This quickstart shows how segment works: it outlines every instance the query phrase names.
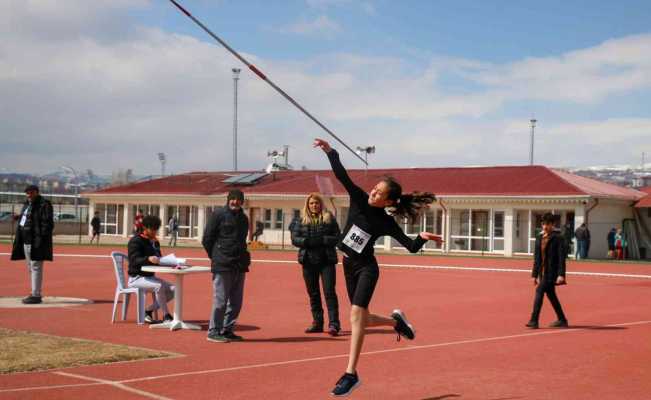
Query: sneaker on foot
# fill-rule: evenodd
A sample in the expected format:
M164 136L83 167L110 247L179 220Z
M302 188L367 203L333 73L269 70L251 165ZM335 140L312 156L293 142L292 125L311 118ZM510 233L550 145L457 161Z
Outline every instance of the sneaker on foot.
M22 303L25 304L38 304L42 303L42 298L39 296L34 296L30 295L22 299Z
M244 339L243 337L235 334L234 332L230 331L224 331L222 334L222 336L226 338L230 341L243 341Z
M157 322L153 317L153 311L145 311L145 315L144 322L147 324L153 324Z
M328 333L329 335L334 337L338 336L340 331L340 327L339 325L331 324L330 326L329 324Z
M165 314L163 321L164 322L170 322L174 320L173 316L169 314Z
M306 329L305 328L305 333L322 333L323 331L323 323L313 322L311 326Z
M532 329L538 329L539 327L539 325L537 321L529 321L525 326Z
M415 337L415 331L412 325L407 322L405 314L401 310L397 309L390 315L395 321L396 319L396 324L394 328L398 334L398 342L402 336L412 341Z
M569 326L567 320L557 320L549 325L549 327L554 328L566 328Z
M331 393L332 395L337 396L346 396L350 394L353 390L361 384L358 375L356 374L345 373L338 381L335 386Z
M227 343L231 341L226 337L217 333L209 333L207 337L208 342L209 341L221 343Z

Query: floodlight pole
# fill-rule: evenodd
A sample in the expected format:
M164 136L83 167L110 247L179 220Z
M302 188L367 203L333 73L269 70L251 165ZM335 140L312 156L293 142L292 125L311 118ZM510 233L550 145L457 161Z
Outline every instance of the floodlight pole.
M242 69L236 68L232 68L233 77L234 85L234 108L233 131L233 170L236 171L238 170L237 159L237 140L238 118L238 85L239 75Z
M537 121L536 119L532 118L530 121L531 130L530 137L530 148L529 161L529 165L533 165L534 163L534 131Z

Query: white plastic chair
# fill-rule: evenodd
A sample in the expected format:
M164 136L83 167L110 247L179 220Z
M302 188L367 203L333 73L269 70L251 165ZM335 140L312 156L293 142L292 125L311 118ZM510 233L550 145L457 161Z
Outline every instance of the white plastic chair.
M126 320L127 311L131 294L135 294L137 299L137 324L144 324L146 290L141 288L129 287L128 286L124 276L124 260L128 259L128 255L118 252L112 252L111 256L113 263L117 283L112 314L111 322L114 323L116 318L118 300L120 295L124 295L122 306L122 320ZM155 302L155 293L151 290L152 296ZM154 318L158 319L157 311L155 311Z

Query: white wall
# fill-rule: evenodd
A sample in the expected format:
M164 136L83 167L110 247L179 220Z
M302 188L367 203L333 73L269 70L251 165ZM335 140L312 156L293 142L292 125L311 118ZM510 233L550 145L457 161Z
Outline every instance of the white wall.
M611 228L621 228L623 219L628 219L633 218L633 214L631 206L632 202L624 201L618 201L600 200L598 205L589 212L587 226L590 231L591 237L591 242L589 254L589 258L595 258L599 259L606 258L608 249L607 240L607 235Z

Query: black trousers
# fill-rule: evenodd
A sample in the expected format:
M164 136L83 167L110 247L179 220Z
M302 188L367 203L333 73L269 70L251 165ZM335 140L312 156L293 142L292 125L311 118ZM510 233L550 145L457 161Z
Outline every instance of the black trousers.
M538 321L543 301L545 293L556 313L558 320L565 321L567 320L555 290L556 287L554 281L548 281L542 278L537 286L534 300L533 311L531 317L531 321Z
M319 265L305 264L303 267L303 276L309 298L313 320L316 324L323 325L324 321L324 315L319 284L319 278L321 278L326 305L328 310L329 324L332 326L340 327L338 307L338 300L335 288L336 284L336 274L335 265Z

